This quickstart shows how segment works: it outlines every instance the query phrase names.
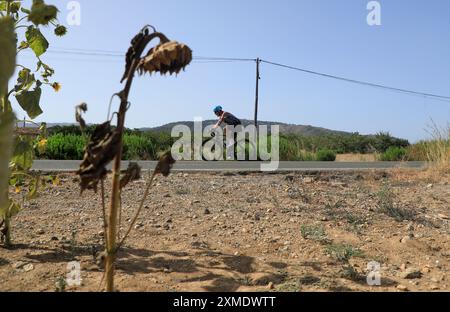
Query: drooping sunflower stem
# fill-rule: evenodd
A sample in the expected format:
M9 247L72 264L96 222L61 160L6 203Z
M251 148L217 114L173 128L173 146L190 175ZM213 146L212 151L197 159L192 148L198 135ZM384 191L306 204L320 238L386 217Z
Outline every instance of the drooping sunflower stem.
M131 107L128 99L133 81L136 72L145 73L158 72L162 74L177 74L187 66L192 61L192 51L188 46L170 40L163 34L155 31L154 27L146 26L132 39L131 46L127 52L125 71L120 82L126 82L123 90L113 95L120 99L119 110L112 115L117 115L117 125L114 130L111 124L111 99L108 111L108 120L104 123L97 126L85 148L84 158L77 173L80 177L81 192L87 189L96 191L100 182L103 214L105 231L105 246L104 257L106 289L109 293L114 291L114 265L118 250L130 233L140 213L151 188L153 180L156 174L169 175L171 168L175 161L169 152L163 155L149 181L133 221L123 237L119 238L120 225L119 221L121 210L121 192L128 183L139 178L141 169L137 163L130 163L125 175L121 178L121 162L123 150L123 139L125 128L126 111ZM112 162L112 187L109 207L107 212L105 207L104 180L107 175L107 165ZM82 128L87 124L81 116L87 111L87 106L84 102L76 108L76 119ZM159 39L160 43L149 51L143 59L142 55L147 46L153 39Z
M127 62L124 76L121 81L126 80L126 84L123 90L118 93L121 102L117 116L117 132L119 143L118 149L113 163L112 188L111 202L109 210L108 222L107 245L106 252L107 252L105 265L106 271L106 290L110 292L114 291L114 265L117 249L117 239L118 231L117 227L120 199L120 181L121 163L123 148L123 136L125 125L126 112L129 105L128 99L135 73L141 61L141 57L146 47L153 39L158 38L163 42L169 41L166 36L157 32L149 33L148 28L144 28L132 41L132 46L127 54ZM189 63L191 59L187 59L183 67Z

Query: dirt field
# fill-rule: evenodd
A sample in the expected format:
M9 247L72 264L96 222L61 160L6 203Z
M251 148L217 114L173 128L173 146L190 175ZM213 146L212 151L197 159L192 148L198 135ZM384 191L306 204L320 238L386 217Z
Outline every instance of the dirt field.
M142 214L126 245L119 255L116 279L119 291L418 291L450 291L450 177L432 183L404 172L385 172L282 174L235 174L177 173L167 178L159 177ZM83 283L80 287L67 287L66 291L98 291L103 274L94 257L101 250L102 234L102 212L98 195L88 192L80 197L76 175L60 176L61 185L55 186L49 184L38 199L25 204L25 208L14 220L14 249L8 250L0 247L0 291L55 291L55 281L65 277L67 263L74 260L81 262ZM127 187L123 196L123 231L137 207L136 201L143 192L145 181L140 180ZM381 287L367 286L367 264L372 261L380 262Z

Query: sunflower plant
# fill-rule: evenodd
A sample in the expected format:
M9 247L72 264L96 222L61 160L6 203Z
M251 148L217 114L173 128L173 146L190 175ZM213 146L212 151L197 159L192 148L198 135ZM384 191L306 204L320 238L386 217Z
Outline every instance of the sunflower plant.
M124 187L130 182L140 177L140 167L135 163L131 163L125 173L121 175L121 163L126 112L131 108L128 99L134 77L136 72L142 75L146 73L172 74L177 74L185 68L192 60L192 50L186 45L171 40L151 26L146 26L132 39L130 47L127 52L125 70L121 80L125 85L123 90L115 94L120 100L119 110L113 115L117 115L117 124L114 128L109 120L96 127L85 149L85 155L79 171L81 191L90 190L96 191L99 187L101 191L101 200L103 212L105 240L105 250L101 255L101 260L104 261L105 271L106 290L110 292L115 290L114 285L114 265L117 253L129 235L144 205L146 199L153 185L153 181L156 175L168 176L175 161L170 152L162 154L157 166L149 177L145 191L127 231L123 236L120 235L121 205L121 194ZM109 209L106 209L104 182L107 176L107 165L113 162L112 185ZM87 105L83 103L76 107L76 118L83 130L86 123L81 116L87 110ZM149 50L147 54L143 56L144 51L149 43L155 39L159 40L158 44Z
M2 137L0 141L1 164L0 173L0 190L3 197L0 201L0 238L7 246L11 244L11 220L20 210L20 205L8 196L8 185L13 186L17 193L25 189L24 197L30 199L36 196L40 181L38 176L33 175L30 171L35 153L34 151L43 152L46 146L46 137L45 124L37 125L38 135L24 131L17 127L11 103L13 97L29 118L28 123L43 113L40 102L44 86L48 86L57 92L62 86L57 82L51 81L55 72L53 68L44 62L42 58L48 49L49 43L41 30L45 28L52 28L55 36L64 36L68 30L57 22L58 9L52 5L48 5L42 0L33 0L30 8L24 8L21 1L7 0L0 0L0 130ZM31 51L36 56L36 68L29 68L16 62L16 55L25 51ZM11 86L10 81L13 77L16 72L15 84ZM10 136L5 135L12 131Z

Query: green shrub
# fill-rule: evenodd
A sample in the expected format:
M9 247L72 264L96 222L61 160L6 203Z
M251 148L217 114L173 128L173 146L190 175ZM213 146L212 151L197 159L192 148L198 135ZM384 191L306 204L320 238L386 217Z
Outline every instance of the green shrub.
M151 140L145 137L137 135L129 134L125 134L124 137L123 155L122 160L152 160L157 159L157 152L158 152L155 148L155 146Z
M405 160L407 154L407 150L405 148L399 147L389 147L386 151L386 152L380 155L380 160L383 161L400 161Z
M328 161L332 162L335 161L337 156L335 152L330 150L319 150L316 155L316 159L319 161Z
M307 142L303 140L303 137L294 135L281 135L280 138L279 150L280 154L280 160L285 161L312 161L316 158L313 152L308 151L309 147ZM269 136L268 142L270 142L270 138Z
M84 153L84 149L87 142L87 137L78 135L68 134L67 135L61 134L55 134L48 137L47 146L45 153L40 156L48 159L63 160L79 160L83 158Z
M87 136L60 133L49 136L45 153L39 157L43 158L61 160L79 160L83 159L85 146L87 142ZM153 160L157 159L159 150L155 148L155 144L149 139L143 136L131 134L124 134L123 160Z

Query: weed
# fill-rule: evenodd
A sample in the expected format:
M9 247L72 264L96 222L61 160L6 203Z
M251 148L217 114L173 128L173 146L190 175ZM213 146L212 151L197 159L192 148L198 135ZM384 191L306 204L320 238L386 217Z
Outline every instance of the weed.
M343 262L347 262L353 257L363 257L364 253L360 250L350 245L346 244L331 244L326 247L326 249L327 253L333 258L338 261Z
M57 279L55 283L55 291L58 292L65 292L66 290L67 283L65 279L66 278L61 277Z
M322 226L314 226L302 225L300 231L301 229L301 234L304 239L310 239L317 242L323 243L327 243L328 241L327 233L326 232Z
M342 278L356 282L360 282L364 280L364 276L357 271L352 265L347 265L343 267L340 273L340 277Z
M390 186L388 183L384 183L381 189L377 194L378 200L378 204L380 211L393 218L398 222L403 222L401 221L408 220L413 221L416 215L414 211L404 209L395 206L395 195L392 191Z

